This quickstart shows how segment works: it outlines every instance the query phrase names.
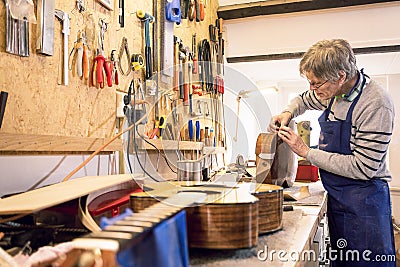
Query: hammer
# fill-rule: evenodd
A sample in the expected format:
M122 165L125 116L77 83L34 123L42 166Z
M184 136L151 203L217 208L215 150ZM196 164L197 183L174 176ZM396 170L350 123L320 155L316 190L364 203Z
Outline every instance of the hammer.
M146 79L150 79L152 76L152 67L151 50L150 41L149 24L155 22L155 21L154 17L147 13L142 10L138 10L136 13L138 18L143 22L144 22L145 30L145 50L146 70Z
M70 34L70 19L68 13L65 12L61 10L56 9L55 12L55 16L61 21L63 25L62 32L64 36L64 52L63 50L64 58L64 85L68 85L68 37Z

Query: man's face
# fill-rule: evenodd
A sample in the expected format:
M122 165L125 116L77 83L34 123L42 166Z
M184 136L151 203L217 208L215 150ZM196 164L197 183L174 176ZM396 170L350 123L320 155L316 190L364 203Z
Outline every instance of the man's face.
M306 77L310 85L310 90L314 90L319 99L323 100L327 100L330 99L335 96L340 94L340 91L341 87L338 82L332 82L328 80L321 80L316 77L312 72L306 72Z

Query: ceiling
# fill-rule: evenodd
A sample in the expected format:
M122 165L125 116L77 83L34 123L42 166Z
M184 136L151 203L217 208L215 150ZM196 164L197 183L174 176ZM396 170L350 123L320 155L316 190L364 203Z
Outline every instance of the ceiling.
M247 76L256 84L273 84L292 81L305 80L299 76L298 68L301 53L306 51L309 45L320 39L341 38L347 39L361 53L356 53L358 66L365 69L367 74L377 76L400 74L400 37L394 25L399 25L400 17L397 15L400 9L400 1L339 0L335 1L317 0L300 0L296 1L274 0L265 1L247 0L220 0L219 15L226 15L224 24L227 31L225 35L227 45L226 56L228 61L227 66L234 68ZM258 16L247 15L242 11L255 6L259 9L268 4L269 13L274 6L281 6L278 14ZM292 8L313 8L317 10L291 13ZM337 4L338 8L327 7L325 2ZM344 3L354 7L343 7ZM233 11L240 11L233 13L223 13ZM318 7L324 9L319 11ZM360 25L365 27L356 27Z

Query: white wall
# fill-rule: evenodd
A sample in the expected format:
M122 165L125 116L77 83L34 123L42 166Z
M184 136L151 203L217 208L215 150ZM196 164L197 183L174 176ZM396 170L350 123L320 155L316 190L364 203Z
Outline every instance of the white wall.
M280 53L301 52L306 51L310 45L321 39L342 38L347 39L354 48L379 46L398 45L400 41L400 32L397 27L400 23L400 2L386 4L379 4L355 7L277 15L262 16L245 19L229 20L224 23L227 47L226 51L227 57L235 57L257 55L264 55ZM286 104L290 94L304 91L307 87L306 81L300 77L298 70L299 59L227 64L240 71L256 84L265 83L277 83L280 89L278 94L269 96L267 101L272 113L276 115ZM394 53L357 55L357 63L360 68L365 68L366 73L386 85L393 99L398 114L400 110L400 52ZM400 166L399 162L400 146L400 115L395 118L395 128L389 150L389 165L393 176L392 187L400 187ZM396 220L400 222L400 192L392 194L393 209Z
M0 179L0 196L21 192L44 186L50 184L61 182L63 178L67 176L70 172L80 165L89 155L73 155L65 156L61 155L25 156L19 155L17 156L0 156L0 168L1 172ZM83 168L75 174L71 179L91 175L102 175L115 173L116 166L112 163L118 159L113 155L101 155L94 158Z
M400 38L400 32L396 29L396 25L399 25L400 3L393 3L391 4L380 4L357 7L353 7L304 12L279 15L260 16L250 18L225 21L227 44L226 52L228 57L251 55L280 53L305 51L310 45L321 39L328 38L343 38L348 40L352 43L353 47L362 47L386 45L395 45L399 44Z

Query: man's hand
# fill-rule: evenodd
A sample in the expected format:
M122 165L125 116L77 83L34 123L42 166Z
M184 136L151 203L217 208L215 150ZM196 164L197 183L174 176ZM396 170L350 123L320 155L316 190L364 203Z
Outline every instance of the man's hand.
M272 117L272 118L268 127L267 131L273 133L275 133L279 131L280 126L287 126L289 123L292 117L292 115L290 112L286 111L278 115Z
M281 126L278 132L278 136L285 142L289 145L293 152L300 156L301 157L306 158L307 154L310 149L304 142L301 137L297 134L290 128L285 126Z

